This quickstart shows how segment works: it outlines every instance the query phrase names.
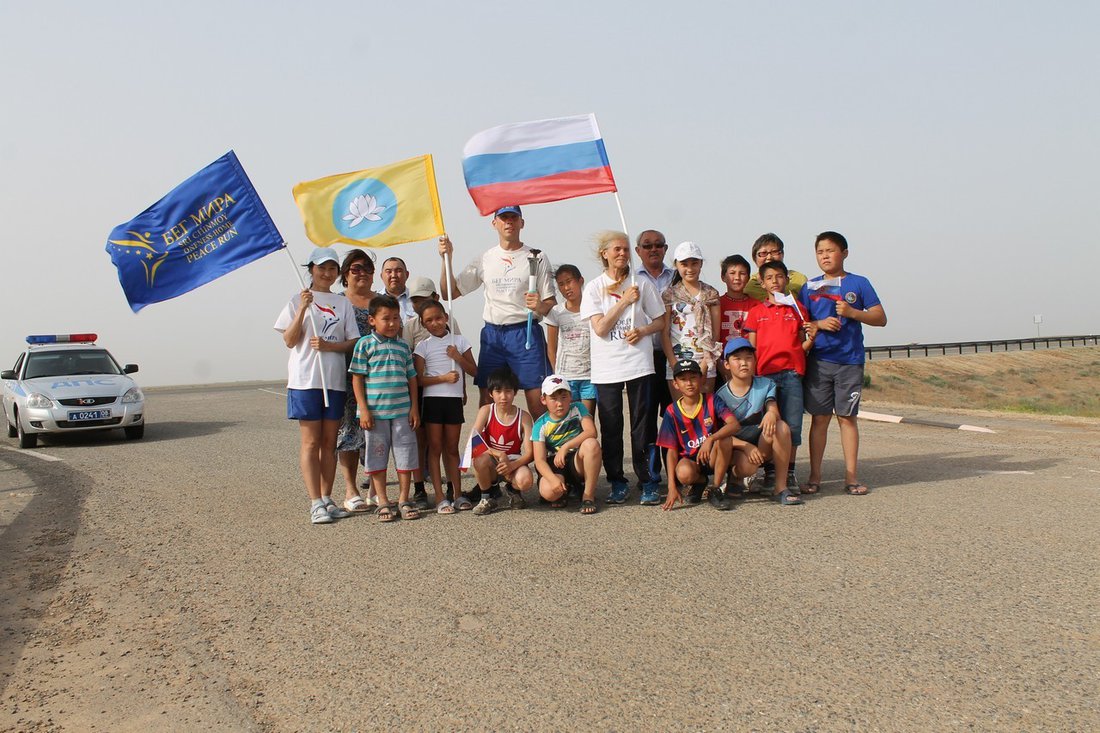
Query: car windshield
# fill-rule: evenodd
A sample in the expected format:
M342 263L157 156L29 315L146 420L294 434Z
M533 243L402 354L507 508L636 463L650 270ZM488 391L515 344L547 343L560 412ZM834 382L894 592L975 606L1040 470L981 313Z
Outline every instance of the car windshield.
M67 350L63 351L32 353L28 354L24 379L79 375L90 375L105 374L116 375L122 372L111 356L104 350Z

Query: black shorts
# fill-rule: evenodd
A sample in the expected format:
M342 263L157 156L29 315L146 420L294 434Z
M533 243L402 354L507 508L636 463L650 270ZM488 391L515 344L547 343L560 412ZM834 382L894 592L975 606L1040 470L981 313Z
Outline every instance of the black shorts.
M584 477L577 472L576 465L576 458L577 448L568 449L568 454L565 463L565 467L560 469L554 464L554 459L558 451L548 451L547 457L547 461L554 473L562 477L568 488L579 488L584 486Z
M464 411L461 397L432 397L423 397L423 403L421 415L422 422L426 423L450 425L460 425L464 423Z

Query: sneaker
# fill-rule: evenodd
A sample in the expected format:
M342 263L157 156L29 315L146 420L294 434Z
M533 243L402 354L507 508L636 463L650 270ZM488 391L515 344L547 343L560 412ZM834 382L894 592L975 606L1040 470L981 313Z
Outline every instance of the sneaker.
M660 504L659 493L659 483L654 481L643 484L640 499L640 504L644 506L652 506Z
M332 502L325 502L325 508L330 516L335 519L345 518L351 516L351 513L343 509Z
M721 485L721 486L709 489L708 502L716 509L722 511L728 511L731 507L731 501L726 495L726 484Z
M527 502L519 491L513 488L510 484L506 484L506 492L507 496L506 500L510 509L523 509L527 508Z
M310 513L312 524L322 524L333 523L335 520L333 516L329 513L325 505L314 507L312 507Z
M493 512L496 508L496 504L493 500L486 496L484 496L473 509L472 514L480 516L487 515Z
M694 505L699 504L702 500L705 489L705 484L700 483L696 483L688 487L681 487L681 494L686 505Z
M616 482L612 482L611 491L605 502L609 504L621 504L625 503L629 490L629 484L623 480Z
M775 469L773 465L765 464L764 469L762 488L767 489L771 489L775 487Z
M794 469L787 472L787 487L795 494L801 494L801 490Z
M429 509L431 505L430 504L425 489L416 489L411 498L417 509L423 511Z

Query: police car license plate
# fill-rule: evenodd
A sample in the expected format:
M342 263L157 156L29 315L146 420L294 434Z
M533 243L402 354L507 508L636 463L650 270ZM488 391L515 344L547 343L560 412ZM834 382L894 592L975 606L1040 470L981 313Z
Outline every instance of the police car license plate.
M105 410L72 411L68 413L68 420L71 422L90 421L94 420L109 419L111 416L111 411L109 409Z

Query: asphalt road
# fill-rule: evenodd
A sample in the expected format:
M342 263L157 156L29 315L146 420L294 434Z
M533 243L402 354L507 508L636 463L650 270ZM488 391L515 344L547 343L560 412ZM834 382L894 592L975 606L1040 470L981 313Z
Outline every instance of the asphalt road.
M843 495L838 433L831 433L824 491L804 506L784 508L753 497L724 514L704 506L667 513L632 503L590 516L538 507L477 518L468 513L383 525L367 515L311 527L297 466L297 427L285 420L281 386L253 385L245 388L149 390L146 440L130 443L117 436L46 441L33 453L0 442L0 730L186 730L551 729L608 730L1095 730L1100 728L1100 463L1100 421L914 411L918 417L991 426L996 434L863 422L862 478L874 489L866 498ZM903 408L867 404L869 409L898 415Z

